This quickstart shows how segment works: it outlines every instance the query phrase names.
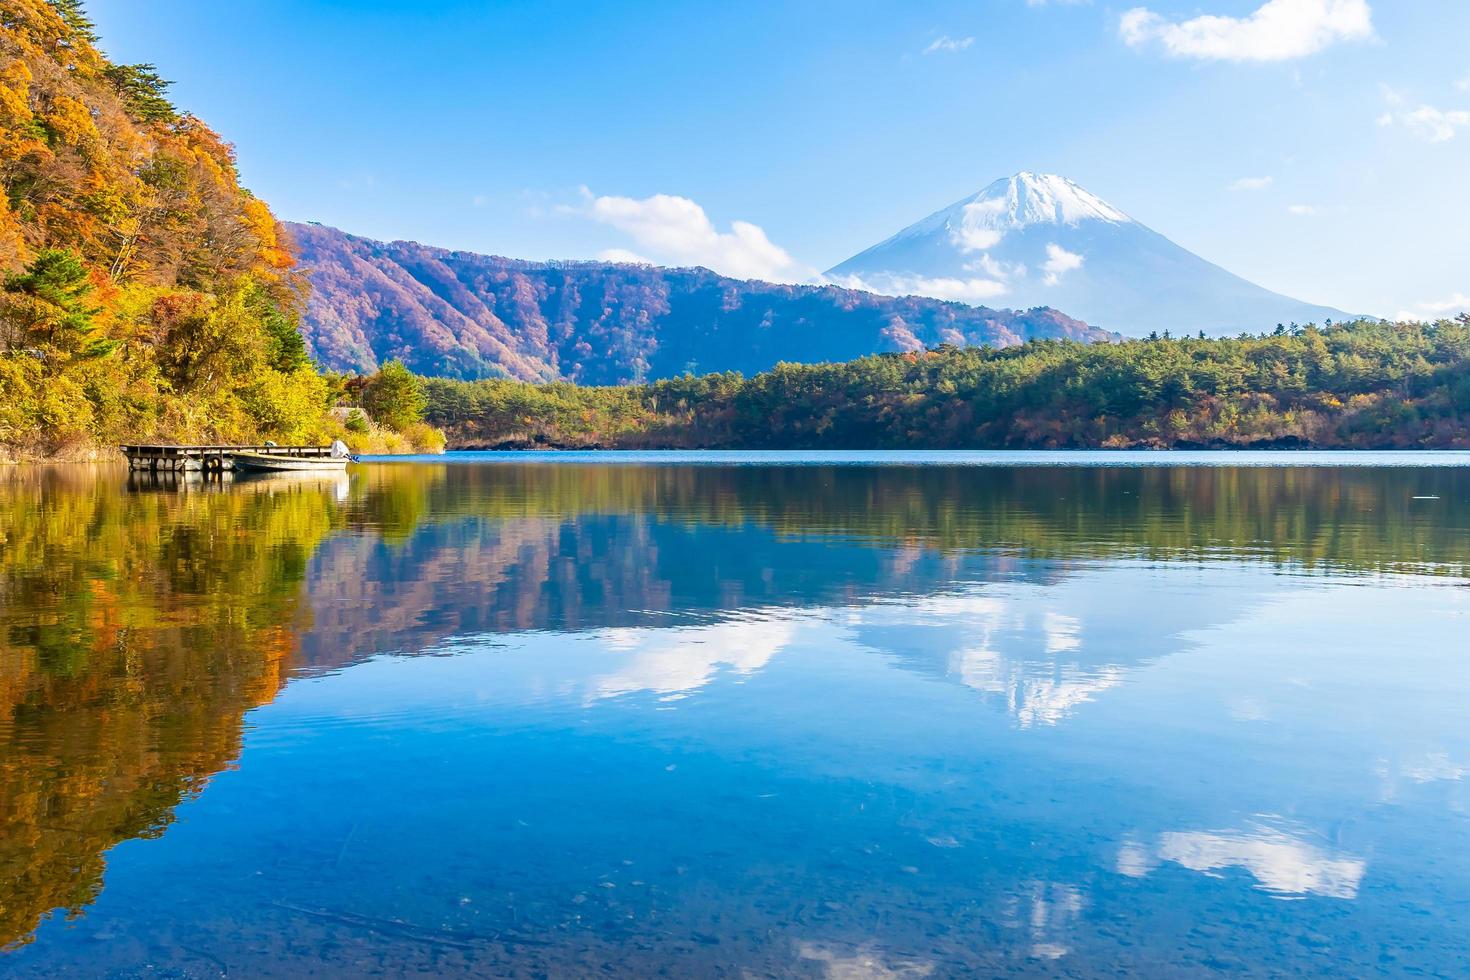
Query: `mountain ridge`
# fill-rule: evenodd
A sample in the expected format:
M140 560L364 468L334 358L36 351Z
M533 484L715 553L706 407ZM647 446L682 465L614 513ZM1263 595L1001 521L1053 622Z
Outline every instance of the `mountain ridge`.
M676 376L690 370L758 372L783 361L837 361L874 353L917 350L942 344L1012 346L1033 338L1112 339L1111 335L1053 309L998 310L921 297L886 297L833 285L789 285L732 279L699 267L683 268L591 261L531 261L435 247L408 241L382 242L315 223L288 226L312 287L302 331L317 362L335 370L371 372L388 359L400 359L418 373L464 379L493 377L613 385Z

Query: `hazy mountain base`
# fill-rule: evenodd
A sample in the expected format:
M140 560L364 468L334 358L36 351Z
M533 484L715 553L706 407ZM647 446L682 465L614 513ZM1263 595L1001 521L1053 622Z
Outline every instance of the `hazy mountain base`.
M1470 317L1453 321L1392 325L1373 321L1230 339L1148 339L1106 345L1042 340L1003 350L943 347L923 352L876 355L841 364L783 365L750 378L734 374L688 376L641 386L611 387L426 379L427 421L446 430L451 448L790 448L794 449L1299 447L1371 449L1470 448Z

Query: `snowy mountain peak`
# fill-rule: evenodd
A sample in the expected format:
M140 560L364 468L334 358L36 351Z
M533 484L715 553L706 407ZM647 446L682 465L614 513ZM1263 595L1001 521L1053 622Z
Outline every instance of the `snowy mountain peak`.
M882 245L942 233L963 253L983 252L994 247L1009 233L1044 225L1075 226L1091 220L1123 225L1133 222L1126 214L1072 181L1060 176L1024 171L996 181L977 193L935 213L899 232Z
M1023 172L994 182L979 192L934 213L826 272L829 282L889 294L917 294L970 303L1019 307L1052 306L1097 326L1139 335L1154 330L1230 332L1271 329L1278 322L1307 322L1346 318L1341 311L1305 303L1262 289L1185 250L1063 176Z
M1018 228L1041 224L1073 225L1089 220L1123 223L1131 220L1127 215L1069 179L1054 174L1040 174L1024 171L1011 177L998 180L974 196L956 205L966 214L978 211L1008 228Z

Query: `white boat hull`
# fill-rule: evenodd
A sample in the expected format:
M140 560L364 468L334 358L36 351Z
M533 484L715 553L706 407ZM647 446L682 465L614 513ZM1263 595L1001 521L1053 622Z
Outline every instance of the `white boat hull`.
M321 457L298 457L269 455L243 452L229 454L235 470L266 472L318 472L322 473L343 472L349 460L345 458Z

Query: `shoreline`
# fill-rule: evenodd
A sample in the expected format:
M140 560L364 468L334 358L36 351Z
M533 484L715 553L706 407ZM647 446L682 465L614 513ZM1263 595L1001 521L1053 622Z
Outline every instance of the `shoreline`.
M1366 447L1300 444L1193 444L1161 445L1036 447L825 447L755 446L723 447L633 446L538 444L516 443L446 445L442 452L430 454L412 452L392 454L361 453L366 456L411 457L460 453L593 454L646 453L895 453L1004 453L1017 455L1031 453L1172 454L1278 454L1282 455L1326 453L1353 454L1412 453L1470 453L1470 446L1410 446L1382 445ZM92 449L49 455L18 453L0 449L0 468L31 466L71 465L126 465L126 458L120 450Z

